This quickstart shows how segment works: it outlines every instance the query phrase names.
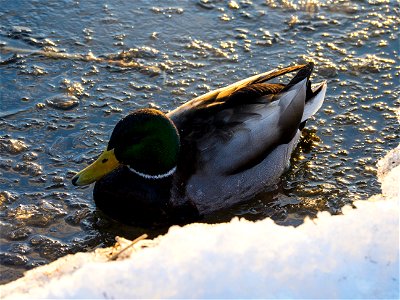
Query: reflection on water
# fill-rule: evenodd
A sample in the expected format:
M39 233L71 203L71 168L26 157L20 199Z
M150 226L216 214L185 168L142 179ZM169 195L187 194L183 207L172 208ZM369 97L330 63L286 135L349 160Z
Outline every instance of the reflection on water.
M354 1L219 1L205 0L181 2L115 1L106 4L91 0L78 2L64 0L44 4L39 1L5 1L0 10L0 81L1 85L0 136L0 243L1 283L20 277L24 270L46 263L68 253L89 250L112 243L116 234L132 239L146 232L153 236L164 233L168 228L148 229L127 227L111 222L94 209L90 187L76 188L69 183L72 175L93 160L103 148L115 123L129 111L142 107L155 107L167 111L198 95L239 79L276 67L311 61L316 63L315 78L328 80L329 88L325 104L314 120L309 121L302 140L292 159L292 167L274 191L260 194L251 201L207 217L206 222L221 222L239 216L254 220L270 217L281 225L299 225L307 215L313 217L321 209L337 214L342 206L357 198L370 196L380 190L375 175L375 162L398 143L399 129L393 109L399 106L399 81L398 8L395 1L384 0Z

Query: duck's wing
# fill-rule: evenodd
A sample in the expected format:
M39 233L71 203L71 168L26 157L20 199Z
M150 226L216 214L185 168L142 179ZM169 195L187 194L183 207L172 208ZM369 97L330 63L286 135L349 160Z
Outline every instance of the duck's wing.
M172 111L167 114L174 122L178 127L180 123L184 123L186 118L192 115L194 111L203 110L216 105L224 104L227 99L234 93L239 90L250 86L268 82L273 79L304 68L307 65L298 65L280 69L276 69L241 80L225 87L214 90L195 98ZM252 90L248 90L249 96Z
M274 71L255 76L197 98L191 101L169 114L180 132L182 147L182 156L181 160L188 176L197 172L230 175L240 173L256 165L261 161L277 146L291 141L301 126L306 100L315 98L309 79L314 65L309 64L301 66L290 67L279 71ZM300 70L288 85L265 83L266 81L296 70Z

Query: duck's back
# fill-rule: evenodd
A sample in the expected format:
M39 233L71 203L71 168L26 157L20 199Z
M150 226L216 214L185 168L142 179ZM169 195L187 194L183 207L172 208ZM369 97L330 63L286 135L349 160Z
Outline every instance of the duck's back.
M287 86L279 84L263 83L256 80L247 84L239 83L241 87L235 88L231 86L217 93L213 92L207 97L189 102L186 106L191 105L190 109L178 109L170 114L171 119L175 122L181 137L182 149L177 172L174 179L174 189L172 193L172 200L179 204L186 202L193 202L197 207L200 213L206 214L249 198L264 189L275 184L287 167L290 156L298 141L300 134L300 126L310 83L308 79L313 67L305 66Z

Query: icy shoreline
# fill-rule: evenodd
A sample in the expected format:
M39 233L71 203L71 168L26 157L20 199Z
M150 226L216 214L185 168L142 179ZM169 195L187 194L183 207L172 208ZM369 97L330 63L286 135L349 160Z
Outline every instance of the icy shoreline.
M106 248L90 253L79 253L61 258L54 262L27 272L24 277L0 287L1 299L64 298L352 298L399 298L399 210L400 188L400 146L387 154L378 164L378 177L382 185L382 194L373 196L368 201L355 201L356 210L345 206L342 216L332 216L326 212L319 214L317 219L307 220L297 228L278 226L269 219L256 222L235 219L228 223L214 225L193 224L183 227L173 226L168 233L151 241L147 240L141 241L120 255L116 261L109 260L110 253L118 249ZM123 249L130 242L121 238L120 245Z

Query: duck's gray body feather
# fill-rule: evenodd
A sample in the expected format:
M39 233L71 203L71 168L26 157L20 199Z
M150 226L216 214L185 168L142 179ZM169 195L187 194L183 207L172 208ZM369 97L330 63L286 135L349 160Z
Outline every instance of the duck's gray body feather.
M300 130L288 144L282 144L274 148L261 162L254 166L241 172L227 176L222 173L216 173L212 174L212 170L218 169L218 165L210 166L203 168L194 174L189 180L186 187L186 201L190 200L194 203L201 214L207 214L213 211L228 207L234 204L251 198L257 193L270 187L278 182L279 178L286 169L292 152L295 147L300 136Z

